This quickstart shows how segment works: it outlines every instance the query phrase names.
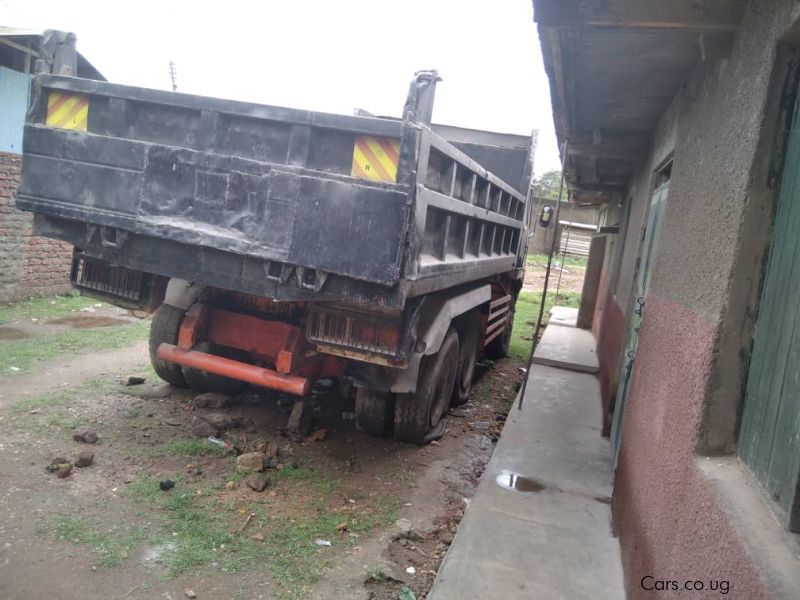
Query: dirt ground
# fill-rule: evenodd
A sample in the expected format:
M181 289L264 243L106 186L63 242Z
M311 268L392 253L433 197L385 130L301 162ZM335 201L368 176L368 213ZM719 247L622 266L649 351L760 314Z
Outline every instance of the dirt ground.
M508 359L482 369L469 404L447 415L448 433L438 442L421 448L356 432L350 407L334 389L320 390L312 434L305 438L292 438L284 429L292 404L289 398L252 391L233 398L226 404L198 405L195 394L160 383L148 365L144 327L116 308L101 308L53 318L28 317L0 325L0 354L8 364L0 366L0 595L9 599L101 599L264 598L424 598L486 464L521 379L520 362ZM247 476L236 471L236 453L265 450L273 458L264 474L268 485L261 493L250 488ZM74 462L77 452L92 451L93 463L62 478L47 469L52 463ZM94 428L99 439L94 445L73 440L73 435L84 427ZM234 446L228 451L208 441L211 433ZM134 374L146 378L143 384L126 386L119 383ZM92 332L92 345L83 345L77 332ZM56 355L53 339L66 349Z
M585 272L585 268L578 266L565 266L561 275L560 291L567 292L575 292L580 293L582 289ZM528 266L526 270L526 276L524 282L523 289L531 292L542 291L545 279L545 269L535 268ZM558 281L560 268L553 266L551 270L549 289L555 291Z

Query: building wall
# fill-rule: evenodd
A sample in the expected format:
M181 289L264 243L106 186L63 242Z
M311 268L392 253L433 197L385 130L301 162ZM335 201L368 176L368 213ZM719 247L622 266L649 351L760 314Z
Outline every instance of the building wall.
M0 301L9 301L36 295L64 293L70 289L69 278L72 248L62 242L32 235L32 214L17 210L14 206L14 195L20 178L21 156L17 154L0 152Z
M555 200L546 200L533 198L535 213L532 218L537 221L536 229L529 243L529 253L544 254L549 253L551 247L553 234L556 230L554 214L553 222L549 228L543 228L538 225L538 218L543 206L551 206L555 208L556 204ZM597 225L599 221L599 206L580 207L564 203L561 208L560 220Z
M596 334L598 341L597 348L602 408L602 435L607 437L610 433L611 423L618 382L618 376L622 354L625 344L624 334L625 330L624 313L610 289L606 289L603 309L595 324L599 323Z
M715 490L696 465L698 455L731 452L735 447L735 417L744 380L764 258L777 189L775 167L780 157L781 98L786 86L786 61L796 59L792 51L779 51L779 43L800 15L800 3L795 0L765 0L750 2L732 47L719 56L710 55L689 74L687 81L661 119L654 137L649 161L638 171L631 187L631 216L618 273L604 277L618 280L606 297L598 344L604 393L610 393L611 366L618 367L619 349L628 335L620 326L620 313L630 315L639 246L653 187L653 172L674 152L674 158L669 195L644 313L624 423L613 505L615 529L619 536L630 598L691 597L676 593L644 591L640 583L643 576L674 580L697 579L731 581L731 598L769 598L765 576L749 555L747 540L738 533Z

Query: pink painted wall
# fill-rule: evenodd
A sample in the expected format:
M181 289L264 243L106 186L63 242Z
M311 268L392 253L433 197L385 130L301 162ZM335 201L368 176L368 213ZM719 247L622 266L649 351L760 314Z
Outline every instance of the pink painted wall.
M712 365L715 325L680 305L651 293L647 301L630 392L626 407L620 457L616 478L613 505L614 528L620 540L628 597L633 599L726 598L757 600L768 596L740 540L725 515L713 490L695 465L693 456L705 386ZM719 592L649 591L642 588L641 581L646 575L662 580L728 580L731 591L723 597Z
M624 314L612 292L608 288L603 304L602 317L594 324L597 328L596 332L602 407L602 436L608 436L610 432L612 409L612 401L616 392L620 356L624 346L624 335L625 331Z

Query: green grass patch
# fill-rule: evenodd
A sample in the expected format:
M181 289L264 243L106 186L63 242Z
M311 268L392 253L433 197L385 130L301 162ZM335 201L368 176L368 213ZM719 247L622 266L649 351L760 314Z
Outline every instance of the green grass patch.
M176 438L171 440L165 445L164 450L168 455L185 457L194 456L216 456L221 457L227 455L227 450L217 445L210 443L206 438Z
M105 350L115 349L129 346L148 337L149 321L139 321L117 327L69 331L48 336L18 340L0 341L0 380L6 376L29 371L39 361L51 360L66 355L85 354Z
M57 389L47 393L19 400L11 407L10 412L15 429L20 430L32 429L42 433L48 428L70 429L87 423L88 419L74 412L79 401L90 401L98 399L107 394L117 385L109 379L96 378L84 381L81 385L67 388Z
M130 556L132 550L147 538L147 532L145 527L141 525L119 524L109 528L101 525L98 519L60 514L48 519L43 528L43 532L53 538L86 547L97 556L96 566L103 568L111 568L119 565Z
M564 257L560 255L553 257L552 268L555 269L563 262L564 268L578 268L585 269L589 258L583 257L568 256ZM530 266L540 268L546 268L548 259L547 254L528 254L526 260L527 265Z
M273 488L280 489L280 501L264 495L246 505L243 512L237 509L237 502L224 502L220 497L221 489L195 487L178 480L173 491L161 492L157 478L142 475L126 487L124 495L143 509L142 518L157 523L157 530L150 543L170 543L173 547L162 556L170 577L215 563L223 572L236 572L255 565L268 569L283 592L281 597L296 598L303 596L329 565L332 549L315 545L315 539L330 540L335 547L356 543L350 533L364 535L397 519L397 501L385 495L360 498L351 510L331 508L332 503L339 507L339 481L309 467L288 466L283 469L269 471ZM244 534L238 533L247 513L255 514ZM257 532L264 536L263 543L248 537ZM346 524L346 531L340 531L342 524Z
M77 293L60 296L49 296L35 297L27 300L11 303L0 304L0 324L4 324L32 318L36 318L41 320L61 317L102 302L83 296Z
M38 411L62 404L67 396L67 390L60 390L58 391L23 399L16 402L11 409L11 415L20 415L34 411Z
M521 291L517 299L513 330L510 348L510 356L519 360L527 360L530 352L533 334L538 317L541 304L541 292L533 292ZM558 302L555 301L555 294L551 292L547 297L543 319L546 324L547 312L555 305L571 307L575 308L579 307L581 294L577 292L560 292L558 296Z
M71 405L78 396L89 400L97 398L109 393L116 385L112 380L100 378L85 380L80 386L67 387L36 396L19 400L11 409L12 415L21 415L35 409L45 409L56 406Z

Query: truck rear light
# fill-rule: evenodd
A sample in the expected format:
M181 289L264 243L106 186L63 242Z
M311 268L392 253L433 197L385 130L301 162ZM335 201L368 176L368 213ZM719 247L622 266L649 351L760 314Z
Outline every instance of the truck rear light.
M384 356L393 357L397 356L400 337L400 321L353 313L329 310L316 310L311 312L307 328L306 336L309 341L327 346L336 346L379 354Z
M352 338L355 342L377 348L394 350L397 346L399 335L398 329L394 326L370 320L360 319L353 319L353 334Z

